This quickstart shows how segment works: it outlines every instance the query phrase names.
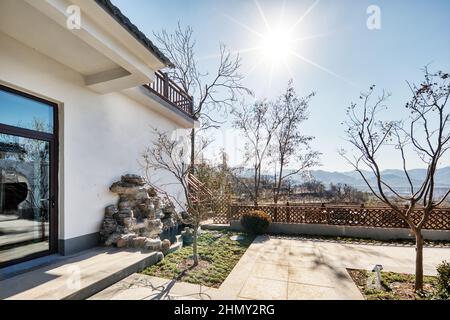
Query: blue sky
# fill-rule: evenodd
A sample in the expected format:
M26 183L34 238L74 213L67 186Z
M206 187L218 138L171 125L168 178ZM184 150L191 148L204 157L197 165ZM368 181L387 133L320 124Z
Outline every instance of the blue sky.
M38 130L51 133L53 129L53 108L45 104L19 95L4 91L0 91L0 101L2 102L0 105L0 118L2 123L13 126L16 126L28 129Z
M442 0L419 1L405 0L321 0L288 0L284 1L262 0L256 2L252 0L112 0L143 32L153 39L153 32L164 28L171 32L179 20L182 25L189 25L193 27L197 44L197 55L201 60L201 66L204 70L213 69L217 62L214 56L218 51L219 43L224 42L232 51L241 51L245 84L253 90L258 98L273 98L280 94L290 78L294 78L294 84L299 94L305 95L312 91L317 93L310 106L311 117L304 127L305 133L316 136L314 147L323 153L321 161L323 170L349 170L350 168L337 153L338 148L348 146L344 139L344 129L341 123L345 118L345 107L357 100L361 91L374 84L391 92L389 118L404 118L404 104L409 94L406 81L421 81L420 67L430 63L432 69L450 70L450 29L448 17L450 10L450 1ZM285 63L264 58L260 64L256 64L262 54L261 50L245 51L262 43L257 34L268 34L266 23L273 29L291 27L301 16L305 17L292 29L291 38L311 38L291 44L291 50L304 59L288 54ZM238 163L240 138L230 130L230 124L225 124L221 132L216 132L215 151L224 145L233 163ZM366 11L370 5L379 6L381 15L381 30L369 30L365 24L369 16ZM400 164L387 154L383 159L383 167L396 168ZM421 162L411 158L410 167L421 167ZM313 8L305 15L315 2Z

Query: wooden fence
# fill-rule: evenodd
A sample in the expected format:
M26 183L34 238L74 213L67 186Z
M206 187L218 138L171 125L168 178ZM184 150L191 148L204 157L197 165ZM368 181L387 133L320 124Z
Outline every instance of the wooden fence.
M267 213L271 216L273 222L299 224L320 224L371 227L392 228L409 228L407 224L391 209L387 207L341 206L343 205L323 205L319 204L309 205L260 205L256 207L251 205L232 204L228 206L228 210L223 210L214 217L214 223L219 223L226 224L233 220L239 220L242 214L256 209L261 210ZM450 208L440 208L433 211L423 229L440 230L450 230ZM420 208L412 213L413 220L417 223L421 220Z

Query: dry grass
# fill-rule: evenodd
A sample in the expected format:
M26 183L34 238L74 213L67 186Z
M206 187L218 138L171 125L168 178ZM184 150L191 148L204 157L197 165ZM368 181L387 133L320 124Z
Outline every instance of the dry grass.
M433 299L435 292L436 277L430 276L424 276L424 288L423 292L415 292L414 287L414 275L390 272L382 272L381 290L368 287L368 279L374 276L374 274L365 270L353 269L348 269L348 271L353 280L367 300L426 300Z
M218 288L232 270L246 250L253 241L255 237L246 234L233 232L222 231L222 232L205 231L199 236L198 243L198 251L200 258L199 265L193 268L192 251L192 246L185 247L167 255L161 262L146 269L142 273L153 276L171 279ZM241 235L240 240L236 241L229 239L234 235Z

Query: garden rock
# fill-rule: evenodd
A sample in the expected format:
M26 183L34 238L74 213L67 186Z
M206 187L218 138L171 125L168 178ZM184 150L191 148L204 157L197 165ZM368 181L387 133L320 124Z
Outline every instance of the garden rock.
M144 247L146 250L157 251L161 250L161 243L162 243L160 239L149 239L147 238L144 243Z
M110 205L105 208L105 215L101 226L100 233L102 243L108 246L116 246L120 248L139 248L157 251L162 250L166 250L167 242L162 245L160 235L165 228L174 228L179 220L174 204L166 197L160 197L154 189L146 184L144 178L137 175L129 174L121 177L119 181L113 183L110 188L111 192L118 194L119 198L117 205Z
M163 241L162 239L161 246L161 250L163 254L167 254L170 249L171 245L171 244L170 240L166 239L164 239Z

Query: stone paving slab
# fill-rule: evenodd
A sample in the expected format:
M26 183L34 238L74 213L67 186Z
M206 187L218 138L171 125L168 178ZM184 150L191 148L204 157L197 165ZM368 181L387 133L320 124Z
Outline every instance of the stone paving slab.
M316 246L324 260L324 264L349 268L368 268L378 264L382 264L385 271L389 271L407 273L414 273L415 259L415 249L412 247L363 245L349 244L323 243L319 242ZM450 260L450 248L434 248L428 247L424 249L424 273L427 275L436 275L436 266L444 260Z
M329 287L333 287L334 283L334 276L328 269L321 267L315 268L311 268L301 267L295 266L297 267L289 267L288 281L297 283L302 284L322 286Z
M264 278L282 281L288 281L289 275L289 267L285 265L279 264L272 264L256 262L251 272L252 275L259 278Z
M89 300L206 300L217 299L217 289L194 284L159 278L142 274L134 274L89 298Z
M286 300L287 298L288 282L286 281L273 280L268 278L263 278L250 276L246 281L243 287L239 293L239 298L253 299L264 300Z
M79 299L84 299L134 273L162 259L162 254L157 252L143 252L131 249L124 250L109 248L96 248L41 268L0 281L0 299L28 300Z
M330 287L321 286L306 284L301 283L289 282L288 287L288 299L291 300L339 300L340 296L337 293L334 288Z

